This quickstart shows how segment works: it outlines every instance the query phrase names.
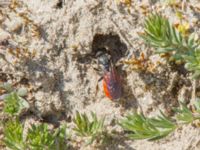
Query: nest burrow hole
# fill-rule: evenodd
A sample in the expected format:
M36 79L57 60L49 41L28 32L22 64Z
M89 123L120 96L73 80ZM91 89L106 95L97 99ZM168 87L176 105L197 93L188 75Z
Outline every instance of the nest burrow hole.
M119 36L116 34L96 34L93 39L92 48L92 52L94 55L99 51L105 50L105 52L109 54L111 57L113 61L113 63L115 63L121 58L125 56L127 52L127 48L126 44L121 41Z

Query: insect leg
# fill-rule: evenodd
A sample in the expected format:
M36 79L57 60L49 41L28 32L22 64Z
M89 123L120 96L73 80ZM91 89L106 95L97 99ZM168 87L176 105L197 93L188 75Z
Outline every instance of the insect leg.
M99 80L98 78L98 81L96 85L95 97L96 97L99 90L99 88L98 84L103 78L102 76Z

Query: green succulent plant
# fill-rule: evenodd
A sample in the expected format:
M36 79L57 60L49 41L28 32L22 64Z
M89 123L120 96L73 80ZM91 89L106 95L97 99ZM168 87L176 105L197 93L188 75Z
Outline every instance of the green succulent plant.
M3 95L2 94L0 99L4 99L4 105L3 112L4 112L11 115L18 115L24 110L29 108L29 103L22 97L27 95L27 90L24 88L20 88L17 90L13 89L11 85L7 83L3 83L5 84L0 84L0 88L6 89L7 93Z
M152 46L156 48L155 52L159 54L163 54L170 57L167 57L169 61L173 61L179 63L185 63L185 67L188 71L192 71L193 73L193 78L196 78L200 76L200 51L199 44L196 39L195 41L194 34L192 34L188 36L184 36L171 24L170 23L167 18L162 16L162 15L156 13L154 14L149 15L145 21L144 28L144 34L139 35L144 39L144 40Z
M191 123L194 119L194 118L193 114L189 108L187 108L187 107L184 103L180 102L180 108L175 108L174 110L176 113L176 119L182 123Z
M200 114L200 99L197 99L194 104L196 113Z
M16 121L10 120L12 121L8 121L4 126L4 137L3 141L5 144L7 148L14 150L23 150L27 149L25 142L23 138L23 126L17 119Z
M193 37L194 36L185 37L179 32L176 29L168 20L168 19L159 14L155 13L157 14L152 14L146 18L148 19L145 20L144 29L144 34L141 34L141 37L148 43L152 46L156 48L156 53L163 54L170 54L171 58L170 56L169 60L178 61L183 61L183 55L187 54L191 50L193 50L198 46L195 41Z
M189 109L184 103L180 102L180 107L174 109L175 115L175 117L171 118L168 117L163 114L163 112L159 112L161 113L159 116L150 118L146 117L142 114L136 113L130 114L120 121L120 126L126 131L128 131L128 137L132 139L138 140L141 139L156 140L162 138L166 136L172 132L177 128L184 124L188 124L200 119L200 100L196 100L194 106L195 109L194 112Z
M49 130L47 124L33 125L31 127L28 131L26 137L23 137L24 127L22 123L17 119L16 120L12 120L5 123L4 126L4 138L3 142L4 142L7 148L14 150L65 150L69 147L68 146L66 142L67 138L66 132L66 127L61 127L52 131Z
M198 78L200 75L200 48L196 48L194 51L192 51L183 57L185 60L186 61L185 68L190 71L194 72L192 76L192 78Z
M9 114L12 115L17 115L21 113L25 108L29 108L29 105L27 101L21 97L15 92L13 92L9 94L5 97L5 101L4 105L5 103L3 110L4 112Z
M32 126L28 131L27 138L26 140L28 145L31 150L65 150L67 149L66 138L65 128L61 128L51 132L52 131L49 131L47 124L41 124L37 126L36 125L32 125Z
M174 130L176 129L176 124L173 122L162 113L161 114L161 115L156 118L148 118L143 115L144 114L132 113L134 114L130 114L123 119L120 123L120 124L124 130L129 132L128 135L129 138L134 139L143 139L154 140L159 139L166 136Z
M99 119L97 117L95 113L91 112L91 121L85 113L84 114L80 114L77 110L76 115L73 121L74 122L76 127L73 129L77 134L78 136L90 138L89 139L87 142L87 144L91 144L95 139L96 138L102 135L104 130L104 122L105 118Z
M196 113L191 111L184 103L180 102L180 106L179 108L175 108L174 110L176 113L176 120L180 122L180 123L187 124L191 123L195 120L200 119L200 100L196 100L195 104L194 105L194 106Z

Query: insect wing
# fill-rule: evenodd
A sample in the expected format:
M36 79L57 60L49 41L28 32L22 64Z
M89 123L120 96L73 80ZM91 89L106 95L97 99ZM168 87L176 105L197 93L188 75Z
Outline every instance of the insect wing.
M105 73L103 81L103 85L104 91L106 96L113 100L115 99L119 99L121 96L121 92L122 88L121 87L121 83L120 78L115 69L112 67L110 71Z

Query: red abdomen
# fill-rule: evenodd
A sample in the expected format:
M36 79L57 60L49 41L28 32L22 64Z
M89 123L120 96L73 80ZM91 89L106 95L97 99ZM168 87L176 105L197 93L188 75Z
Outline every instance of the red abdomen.
M122 91L122 87L120 77L117 73L115 69L113 68L111 68L111 70L104 73L103 82L103 88L106 96L112 100L117 99L119 99L121 97Z

